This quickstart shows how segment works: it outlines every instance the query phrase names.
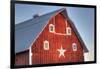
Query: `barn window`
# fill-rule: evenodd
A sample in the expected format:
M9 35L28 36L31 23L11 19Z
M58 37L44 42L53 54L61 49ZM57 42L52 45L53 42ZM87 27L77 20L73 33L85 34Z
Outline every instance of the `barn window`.
M72 46L73 51L77 51L77 44L75 43L73 43Z
M46 39L44 42L44 50L49 50L49 43Z
M68 26L66 31L67 35L71 35L71 28L69 27Z
M50 24L49 27L49 31L51 32L55 32L55 28L53 24Z

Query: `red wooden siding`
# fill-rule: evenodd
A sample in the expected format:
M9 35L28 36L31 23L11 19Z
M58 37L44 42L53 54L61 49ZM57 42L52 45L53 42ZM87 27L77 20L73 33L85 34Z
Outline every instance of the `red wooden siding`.
M65 19L61 16L63 15L59 14L54 18L55 20L55 27L56 31L55 29L56 33L58 33L66 34L66 26Z
M72 28L71 31L72 29L71 36L67 35L59 35L49 32L49 24L54 24L55 26L55 32L58 33L66 34L66 26L69 27L70 27L70 25L66 19L64 18L62 14L59 14L57 15L50 20L48 24L43 31L39 36L38 39L37 38L34 44L33 42L32 49L32 54L33 52L32 59L32 64L42 64L57 63L61 63L76 62L80 62L84 61L83 50L83 49L74 31L73 30ZM61 48L61 44L64 50L65 48L66 50L65 54L64 52L65 56L64 58L62 55L59 59L59 52L56 50ZM44 50L43 47L43 41L44 41L47 40L49 41L49 50ZM76 52L73 51L72 47L72 43L76 43L78 47ZM66 24L65 22L67 22L67 26Z
M26 51L22 53L16 54L15 63L16 67L18 65L29 65L29 51Z

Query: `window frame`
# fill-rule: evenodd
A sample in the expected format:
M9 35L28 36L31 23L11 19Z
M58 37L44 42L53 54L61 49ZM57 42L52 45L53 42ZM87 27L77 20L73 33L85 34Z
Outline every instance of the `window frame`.
M52 32L55 32L55 26L52 24L50 24L49 27L49 31ZM52 26L53 30L53 31L51 29Z
M77 51L77 44L76 43L72 43L72 47L73 51Z
M43 46L44 51L45 50L49 50L49 41L45 40ZM47 46L46 47L46 45L47 45Z
M67 35L71 35L71 27L67 27L66 29L66 33ZM70 33L69 31L70 29Z

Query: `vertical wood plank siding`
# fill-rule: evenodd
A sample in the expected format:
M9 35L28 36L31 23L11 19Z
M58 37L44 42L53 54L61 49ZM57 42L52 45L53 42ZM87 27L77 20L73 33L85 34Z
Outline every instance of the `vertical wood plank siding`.
M29 65L29 51L26 51L22 53L16 54L15 63L16 67L18 65Z
M50 20L48 24L40 35L33 44L32 47L32 54L33 52L32 59L32 64L44 64L57 63L61 63L76 62L80 62L84 61L83 49L74 31L73 30L74 29L71 29L72 31L70 36L68 35L59 35L52 33L49 32L49 24L54 24L55 26L55 32L58 33L66 34L66 26L69 27L71 27L67 20L64 18L62 14L59 14L57 15ZM64 52L65 56L66 57L61 56L60 58L59 56L59 52L56 50L61 48L61 44L64 50L65 48L66 50L65 54ZM44 50L43 47L43 41L44 41L47 40L49 41L49 50ZM73 51L72 47L72 43L76 43L78 47L76 52ZM67 21L67 25L66 23Z

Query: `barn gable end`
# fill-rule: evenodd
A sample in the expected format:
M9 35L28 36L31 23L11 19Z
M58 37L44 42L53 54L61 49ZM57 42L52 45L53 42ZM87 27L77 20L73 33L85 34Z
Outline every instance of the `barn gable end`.
M81 45L81 42L79 41L77 36L72 28L70 24L67 20L63 15L62 13L58 13L58 14L53 16L49 21L48 23L39 36L36 40L32 45L32 64L42 64L57 63L61 63L76 62L82 62L84 61L83 48ZM69 27L71 28L71 35L67 35L66 32L66 28ZM53 32L49 31L49 27L50 28L49 26L54 26L55 27L55 31ZM47 45L49 49L45 50L44 46L45 48L44 42L47 41L45 42L49 44L45 44ZM72 45L77 45L77 52L75 49L74 51ZM62 54L60 57L60 51L61 51L60 49L64 50L63 56Z

